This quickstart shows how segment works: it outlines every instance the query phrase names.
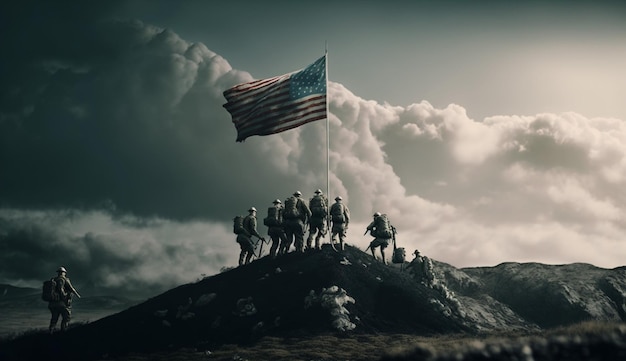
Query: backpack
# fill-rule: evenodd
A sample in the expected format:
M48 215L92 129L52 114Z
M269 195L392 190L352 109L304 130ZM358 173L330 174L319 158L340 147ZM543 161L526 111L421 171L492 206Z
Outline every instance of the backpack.
M331 206L330 214L331 212L331 218L333 222L338 224L341 223L345 223L344 208L343 204L337 203L336 203Z
M50 279L43 282L42 293L42 300L48 302L54 302L59 301L66 296L64 288L64 282L58 282L54 277Z
M386 215L387 214L383 214L375 219L375 237L385 239L389 239L393 237L393 231L389 221Z
M282 224L282 220L280 216L281 216L279 211L280 209L276 207L269 207L267 212L267 216L263 221L265 226L272 227L277 227L281 225Z
M56 291L56 282L53 278L43 282L42 293L42 300L48 302L59 301L59 295Z
M313 217L320 218L325 218L327 215L328 209L326 205L325 199L321 196L320 195L316 195L311 199L309 203L311 212Z
M406 255L405 248L394 248L394 251L392 257L392 263L399 264L403 264L405 261Z
M301 215L298 208L298 201L299 200L294 197L290 197L285 200L285 204L283 212L283 217L286 219L297 219L301 217Z
M244 217L240 215L238 215L234 217L233 222L233 232L238 235L241 234L245 234L245 230L243 226Z

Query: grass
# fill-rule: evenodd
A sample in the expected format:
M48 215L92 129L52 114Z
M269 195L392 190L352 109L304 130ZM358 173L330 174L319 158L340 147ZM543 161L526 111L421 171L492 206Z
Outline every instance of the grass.
M523 343L533 339L563 336L576 336L609 334L619 329L623 332L626 326L621 323L610 323L591 321L565 327L561 327L544 331L495 333L478 335L459 334L437 335L428 337L403 334L358 335L345 336L328 334L306 339L271 337L265 337L252 345L243 346L232 344L227 344L213 350L187 348L174 351L155 354L130 354L114 360L121 361L193 361L197 360L232 361L341 361L357 360L366 361L380 360L383 356L400 355L417 347L427 350L432 355L462 353L475 348L479 345L501 342L516 343Z

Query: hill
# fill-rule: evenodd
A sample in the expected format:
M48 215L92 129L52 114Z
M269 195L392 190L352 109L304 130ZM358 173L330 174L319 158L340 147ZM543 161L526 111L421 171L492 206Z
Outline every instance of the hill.
M180 286L106 318L52 336L40 333L27 334L0 344L2 360L55 358L90 360L130 353L148 353L190 347L201 349L213 349L225 344L250 345L264 337L308 338L324 334L334 334L343 337L389 333L428 336L451 334L478 334L486 332L537 331L545 327L572 324L585 320L623 321L624 315L624 302L626 294L626 270L622 268L607 270L584 264L558 266L508 263L494 267L457 269L445 263L429 260L428 276L416 274L416 268L405 265L384 265L360 250L349 246L342 252L335 252L326 244L321 251L300 254L292 253L273 259L265 257L248 265L232 269L197 282Z

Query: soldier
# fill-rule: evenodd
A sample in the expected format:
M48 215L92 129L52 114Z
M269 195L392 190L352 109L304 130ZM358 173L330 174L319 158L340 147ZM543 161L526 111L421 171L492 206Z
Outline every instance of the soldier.
M249 214L243 219L243 231L237 235L237 243L239 243L241 248L239 259L239 266L249 263L251 259L254 254L254 250L255 246L252 240L252 236L256 236L258 238L263 242L266 241L260 235L257 231L257 224L256 215L257 211L255 207L252 207L248 210Z
M62 317L61 326L61 331L64 331L68 328L71 317L71 312L72 294L76 294L80 299L80 296L71 283L69 278L66 277L67 273L66 269L60 266L57 270L57 277L53 278L55 285L55 291L58 296L58 300L51 301L48 303L48 307L51 313L51 318L49 326L49 332L53 334L60 315Z
M306 249L308 250L312 249L312 242L313 236L317 233L315 240L315 249L320 250L320 238L324 237L326 233L326 222L328 210L328 201L321 190L319 189L315 191L315 196L309 200L309 206L311 213L311 217L309 223L309 235L307 239Z
M272 244L270 250L270 257L275 258L277 254L283 254L287 251L285 249L287 246L287 239L283 227L283 211L280 199L273 200L273 207L268 208L268 214L263 223L268 227L268 234L272 241Z
M334 249L335 237L338 235L340 243L340 250L344 251L344 244L348 227L350 220L350 212L347 206L343 204L341 195L335 198L335 203L331 206L330 210L330 214L332 222L331 244Z
M428 257L421 255L419 250L416 249L414 252L415 257L407 267L407 270L411 270L413 275L420 281L428 286L432 286L434 279L433 267L432 262Z
M311 217L311 212L305 202L301 198L302 194L300 191L296 191L293 196L286 199L284 203L283 216L284 222L283 222L287 240L286 252L290 249L291 243L295 241L296 252L304 252L304 235L306 230L304 226L308 224Z
M387 264L385 256L384 249L387 247L394 236L395 228L390 224L386 215L376 212L373 216L373 220L367 227L365 234L369 231L371 235L375 237L368 247L371 251L373 257L376 258L375 253L375 248L379 246L383 264Z

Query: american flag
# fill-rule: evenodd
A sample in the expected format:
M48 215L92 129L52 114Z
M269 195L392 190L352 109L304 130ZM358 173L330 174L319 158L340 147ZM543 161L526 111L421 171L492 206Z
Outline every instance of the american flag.
M228 102L223 105L232 116L232 120L237 130L237 142L243 142L248 136L259 135L270 135L288 130L310 122L326 118L326 55L302 70L279 76L254 81L237 85L227 90L223 94Z

